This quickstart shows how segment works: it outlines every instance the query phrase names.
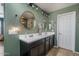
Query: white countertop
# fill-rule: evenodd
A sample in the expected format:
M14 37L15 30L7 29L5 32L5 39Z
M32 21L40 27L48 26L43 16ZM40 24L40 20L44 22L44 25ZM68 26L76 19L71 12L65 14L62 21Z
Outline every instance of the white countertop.
M33 42L41 39L55 34L55 32L43 32L42 34L41 32L41 36L39 33L29 34L19 35L19 39L27 43L32 43ZM33 36L32 37L32 35L33 35Z

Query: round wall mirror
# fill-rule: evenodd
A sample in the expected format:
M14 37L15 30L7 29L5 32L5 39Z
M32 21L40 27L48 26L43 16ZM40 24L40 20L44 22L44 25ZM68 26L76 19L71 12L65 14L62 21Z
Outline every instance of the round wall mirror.
M20 22L25 28L29 29L33 28L34 21L35 17L33 13L29 11L24 11L26 12L23 12L20 18Z

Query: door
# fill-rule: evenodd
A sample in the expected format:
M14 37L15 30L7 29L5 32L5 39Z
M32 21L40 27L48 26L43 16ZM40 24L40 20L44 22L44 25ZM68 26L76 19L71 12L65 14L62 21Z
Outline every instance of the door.
M58 47L64 48L67 49L74 51L75 51L75 24L76 16L76 12L74 12L76 11L72 12L61 14L57 16L57 43Z

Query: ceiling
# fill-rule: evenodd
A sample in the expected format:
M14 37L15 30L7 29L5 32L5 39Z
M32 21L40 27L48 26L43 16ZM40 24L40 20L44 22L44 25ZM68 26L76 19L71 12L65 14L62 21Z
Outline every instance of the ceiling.
M72 5L75 5L77 3L35 3L35 5L39 6L39 7L48 13L58 10L63 8L68 7Z

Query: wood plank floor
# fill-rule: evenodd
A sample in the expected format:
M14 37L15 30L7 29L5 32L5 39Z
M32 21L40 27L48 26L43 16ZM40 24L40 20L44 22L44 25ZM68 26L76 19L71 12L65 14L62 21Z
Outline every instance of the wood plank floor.
M66 49L60 48L53 48L48 52L47 56L79 56L79 54L75 53L74 53L71 51Z
M3 41L0 41L0 56L3 56L4 54L4 46Z

